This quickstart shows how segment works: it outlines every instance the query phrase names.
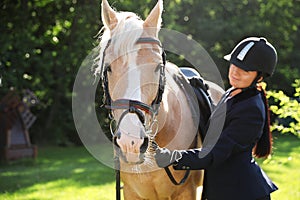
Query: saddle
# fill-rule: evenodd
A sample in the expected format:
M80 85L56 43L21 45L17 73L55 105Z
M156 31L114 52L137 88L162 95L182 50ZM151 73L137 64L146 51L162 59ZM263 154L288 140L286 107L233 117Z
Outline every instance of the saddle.
M199 108L199 115L198 130L200 133L202 141L203 141L206 134L206 128L208 125L209 120L211 113L213 109L213 103L211 98L208 92L209 88L207 84L205 84L204 80L201 76L195 69L187 67L181 67L180 69L181 71L189 82L190 86L193 88L195 95L196 96Z

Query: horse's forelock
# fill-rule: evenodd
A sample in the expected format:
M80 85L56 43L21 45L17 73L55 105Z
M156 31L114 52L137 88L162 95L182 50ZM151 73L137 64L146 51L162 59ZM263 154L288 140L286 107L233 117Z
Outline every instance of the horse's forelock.
M122 56L126 56L121 60L125 61L127 60L126 55L131 52L136 50L135 45L136 41L140 38L143 32L143 21L135 14L131 12L117 12L118 23L112 31L107 27L103 27L100 32L104 33L102 35L100 34L100 54L97 59L98 59L98 66L95 71L95 74L101 74L103 70L101 64L102 65L103 56L103 52L107 46L109 40L111 40L111 44L113 47L113 51L115 58ZM108 62L113 62L111 61L105 61Z
M126 56L124 57L123 61L127 60L126 55L131 52L135 50L136 45L135 44L138 39L142 35L143 31L143 21L138 18L134 13L126 12L123 12L119 13L120 17L118 19L118 24L114 30L113 31L112 36L114 51L114 55L121 56Z

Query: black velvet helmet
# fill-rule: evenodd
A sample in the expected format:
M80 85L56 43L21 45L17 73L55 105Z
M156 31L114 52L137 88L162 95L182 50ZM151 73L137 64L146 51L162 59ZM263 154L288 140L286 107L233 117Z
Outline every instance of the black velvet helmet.
M240 68L247 71L257 71L262 73L264 77L271 76L274 72L277 61L277 53L274 47L264 38L253 37L249 37L241 41L233 50L229 55L224 56L224 59L235 65Z

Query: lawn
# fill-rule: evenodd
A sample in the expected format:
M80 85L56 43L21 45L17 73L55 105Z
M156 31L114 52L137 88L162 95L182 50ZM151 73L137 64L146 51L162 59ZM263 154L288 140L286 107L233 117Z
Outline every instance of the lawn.
M5 200L61 200L72 200L80 199L87 200L89 199L110 200L114 199L114 171L103 165L92 157L83 147L40 147L38 158L34 160L27 159L13 162L0 164L0 199ZM291 200L300 199L300 140L292 136L276 136L274 140L275 148L272 158L264 161L260 160L258 161L266 172L278 186L279 190L272 194L272 200Z
M272 194L272 200L293 200L300 199L300 143L300 139L293 136L285 136L279 135L281 136L274 137L274 146L273 155L271 159L264 160L264 161L260 160L258 161L260 165L271 179L272 179L279 188L280 189Z
M86 151L84 147L69 147L65 148L61 147L40 147L38 158L34 161L28 159L0 165L0 199L15 200L49 200L53 199L58 200L62 199L65 200L71 199L73 200L80 199L84 200L93 199L109 200L114 199L114 171L111 169L103 165L95 159Z

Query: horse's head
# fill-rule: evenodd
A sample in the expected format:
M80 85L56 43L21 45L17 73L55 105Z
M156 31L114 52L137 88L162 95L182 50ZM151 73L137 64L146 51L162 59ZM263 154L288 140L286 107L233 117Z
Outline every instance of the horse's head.
M149 137L154 137L155 132L152 131L152 127L155 122L156 117L163 90L164 80L164 65L163 50L158 39L158 34L161 24L162 0L159 0L144 22L136 14L129 12L115 12L109 5L107 0L103 0L102 5L102 20L104 24L104 31L101 39L100 48L99 66L96 71L102 74L107 107L112 111L112 115L116 123L116 128L112 131L115 144L120 151L124 161L135 164L140 163L144 161L144 154L149 146Z

